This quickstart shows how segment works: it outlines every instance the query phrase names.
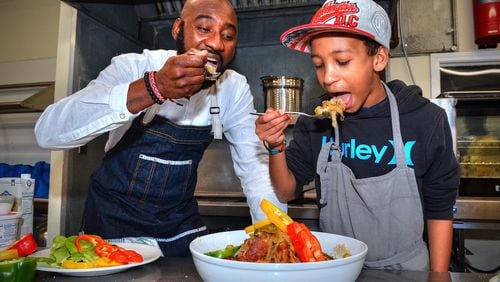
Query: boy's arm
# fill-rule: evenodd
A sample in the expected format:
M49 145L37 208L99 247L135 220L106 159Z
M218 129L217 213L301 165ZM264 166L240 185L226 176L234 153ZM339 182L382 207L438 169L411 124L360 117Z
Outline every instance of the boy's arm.
M448 268L450 263L451 250L452 246L453 230L452 220L426 220L428 233L429 252L430 258L430 270L433 272L448 272Z

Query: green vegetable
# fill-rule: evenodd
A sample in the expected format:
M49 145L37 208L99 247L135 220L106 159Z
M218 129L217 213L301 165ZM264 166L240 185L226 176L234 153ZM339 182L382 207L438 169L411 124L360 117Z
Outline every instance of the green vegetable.
M235 253L240 249L241 245L239 246L235 246L229 245L224 249L218 250L206 253L206 255L213 257L220 258L224 258L234 256Z
M94 249L94 245L90 242L84 241L80 241L81 251L78 250L75 244L76 236L65 237L63 236L56 236L53 241L53 244L51 248L50 257L54 260L56 264L60 265L64 260L68 259L77 262L93 262L100 257L95 253Z
M28 282L33 281L36 272L37 258L22 257L13 259L0 261L0 281L5 282Z

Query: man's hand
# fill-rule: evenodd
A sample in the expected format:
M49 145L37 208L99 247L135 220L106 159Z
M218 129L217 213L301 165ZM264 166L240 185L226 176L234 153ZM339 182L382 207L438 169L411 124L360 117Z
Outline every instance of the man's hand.
M256 125L256 133L260 140L267 142L270 148L275 148L282 145L285 140L285 130L291 121L291 117L288 115L283 113L283 111L274 109L272 108L268 108L265 113L265 114L257 118L255 123Z
M205 80L205 71L204 67L207 61L208 51L204 50L190 49L186 53L179 55L170 57L165 64L156 74L156 83L162 95L166 98L188 98L198 91L201 87Z

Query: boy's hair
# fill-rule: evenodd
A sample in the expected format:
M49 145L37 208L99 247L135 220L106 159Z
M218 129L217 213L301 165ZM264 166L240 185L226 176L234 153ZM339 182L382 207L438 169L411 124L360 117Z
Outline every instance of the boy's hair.
M299 51L309 53L310 51L310 42L311 38L319 34L327 32L339 32L358 35L363 39L370 39L390 50L391 25L387 13L382 7L372 0L327 0L311 19L310 23L294 27L284 32L280 38L282 44L289 48ZM365 41L368 47L369 53L379 49L371 45L373 44Z
M375 55L380 47L382 47L382 45L374 40L366 37L360 37L360 38L364 43L364 44L367 48L367 52L369 56L371 56Z

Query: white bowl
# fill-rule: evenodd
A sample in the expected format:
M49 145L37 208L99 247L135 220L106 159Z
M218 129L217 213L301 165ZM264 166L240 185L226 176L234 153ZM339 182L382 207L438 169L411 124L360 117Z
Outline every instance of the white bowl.
M358 240L349 237L320 232L313 232L320 242L324 253L332 254L336 244L345 244L352 254L352 256L345 258L321 262L299 263L258 263L234 261L211 257L204 254L210 251L224 249L228 244L239 245L249 236L242 230L238 231L232 231L216 233L198 237L191 242L189 247L192 254L195 266L199 274L204 281L235 281L239 282L248 281L254 282L261 281L355 281L361 271L368 249L366 244Z

